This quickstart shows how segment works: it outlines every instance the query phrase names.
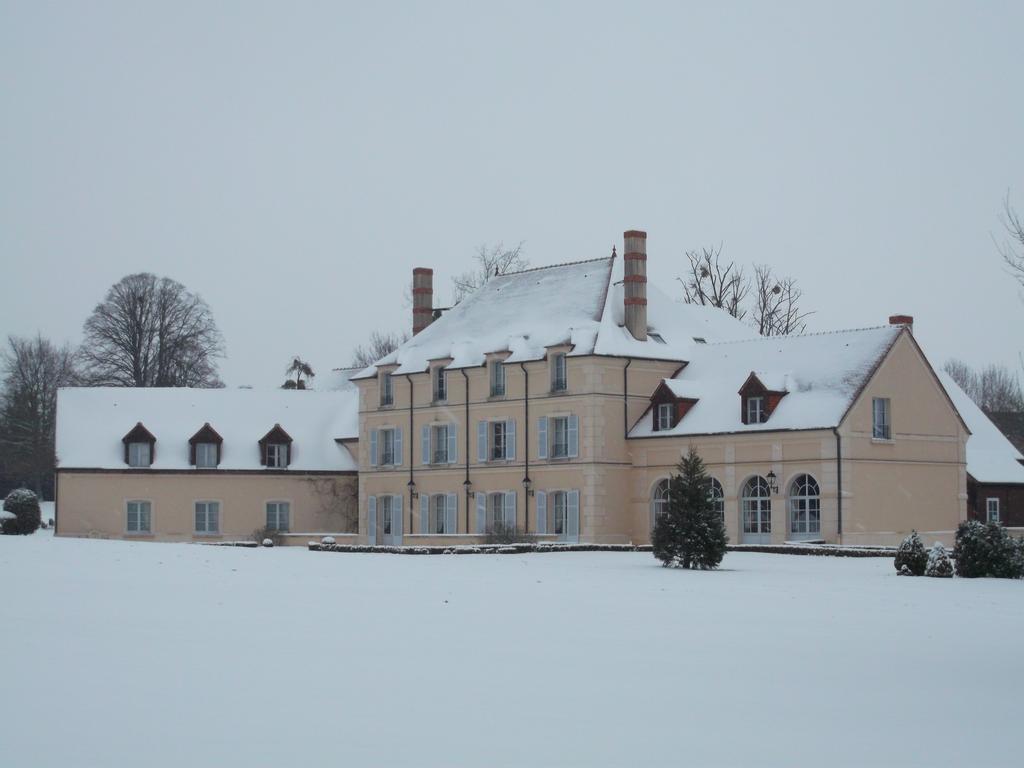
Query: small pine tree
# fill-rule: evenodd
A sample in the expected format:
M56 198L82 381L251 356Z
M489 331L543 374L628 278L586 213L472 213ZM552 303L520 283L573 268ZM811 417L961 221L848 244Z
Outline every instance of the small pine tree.
M969 520L960 523L955 536L954 555L956 574L963 578L973 578L982 577L988 574L989 548L985 536L985 525L975 520Z
M928 554L927 564L925 570L925 576L931 577L948 578L952 577L953 573L953 566L944 546L939 542L935 542Z
M894 562L894 566L900 575L908 575L919 576L924 575L928 560L928 554L915 530L901 542L897 550Z
M4 511L14 514L14 519L4 519L0 528L3 534L21 534L25 535L33 533L41 526L41 513L38 498L34 492L23 487L10 492L5 499L3 505Z
M700 569L713 569L719 565L726 552L728 540L724 524L709 498L710 484L703 462L692 446L689 452L680 462L677 474L671 477L666 511L657 518L652 536L653 554L666 566Z

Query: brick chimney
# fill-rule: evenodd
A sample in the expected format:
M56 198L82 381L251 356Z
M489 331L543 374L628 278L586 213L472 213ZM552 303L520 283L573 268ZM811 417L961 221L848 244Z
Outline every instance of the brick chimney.
M641 341L647 340L646 239L648 234L644 231L630 230L624 233L624 296L625 326L633 337Z
M913 316L901 314L898 314L889 316L889 325L902 325L907 326L908 330L913 334L913 326L914 320Z
M417 334L428 326L433 321L433 269L419 267L413 269L413 282L412 286L413 302L413 335Z

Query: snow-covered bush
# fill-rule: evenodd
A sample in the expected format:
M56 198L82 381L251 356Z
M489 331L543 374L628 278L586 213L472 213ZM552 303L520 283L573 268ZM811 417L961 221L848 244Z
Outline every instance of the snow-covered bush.
M334 545L336 542L335 538L331 536L323 536L320 543L323 545Z
M900 575L908 575L919 576L924 575L928 560L928 555L916 531L913 532L902 541L897 550L894 562L894 566Z
M1024 578L1024 541L1012 538L1001 524L993 522L983 524L977 521L967 521L960 524L957 531L954 552L957 575L966 578L984 577L1007 578Z
M262 543L262 546L267 547L273 547L274 543L273 539L269 538L264 538L261 543Z
M953 566L944 546L940 542L936 542L928 553L928 558L925 571L925 575L931 577L950 578L953 574Z
M12 490L3 501L3 511L13 514L14 518L6 517L0 523L0 531L4 534L30 534L34 532L40 527L41 521L40 505L36 493L24 488Z
M251 537L253 542L258 546L270 546L279 545L284 542L281 532L276 529L265 526L254 530ZM271 543L268 545L265 543L268 539Z
M657 517L652 535L652 549L654 556L666 566L699 569L712 569L718 566L726 553L728 541L723 521L714 508L709 496L710 481L706 473L703 462L693 447L680 461L677 474L670 479L669 499L666 510Z

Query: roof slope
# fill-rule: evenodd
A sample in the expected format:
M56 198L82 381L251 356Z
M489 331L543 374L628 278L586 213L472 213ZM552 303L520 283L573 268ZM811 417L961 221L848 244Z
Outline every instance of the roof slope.
M672 380L671 389L699 400L673 429L654 432L650 418L641 418L629 433L631 437L659 436L827 428L838 426L851 403L881 359L886 355L901 331L896 325L873 328L796 336L759 338L742 341L696 346L688 365ZM739 390L752 372L774 386L783 382L788 394L783 397L766 423L742 423Z
M398 364L398 374L423 372L431 360L450 359L449 369L484 365L486 353L509 351L508 363L543 359L547 346L572 345L571 356L597 354L685 361L698 336L709 341L748 338L754 331L720 309L690 305L670 299L652 284L648 285L648 325L654 336L643 342L635 340L624 327L621 260L611 257L539 268L496 276L389 355L356 375L354 379L373 377L377 366Z
M207 422L223 437L220 469L261 469L258 441L277 423L294 439L290 469L356 471L357 463L347 449L337 444L336 439L350 439L358 437L358 393L278 390L98 387L61 389L58 394L56 447L59 468L125 469L122 438L140 421L157 439L153 469L189 469L189 439Z
M943 371L936 371L937 375L971 433L967 443L967 471L977 481L983 483L1024 483L1024 467L1017 461L1024 457L950 376Z

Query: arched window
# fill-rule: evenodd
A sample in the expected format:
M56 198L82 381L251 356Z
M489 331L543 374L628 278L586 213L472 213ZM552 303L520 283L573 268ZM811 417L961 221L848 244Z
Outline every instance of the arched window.
M771 493L769 485L766 479L760 476L755 476L748 479L743 487L741 500L743 531L743 543L770 543L771 523Z
M790 486L789 498L790 518L790 533L796 537L817 537L820 533L820 490L817 481L811 476L804 473L795 477Z
M708 497L714 509L724 521L724 491L720 482L712 476L709 480L709 488Z
M666 478L661 480L655 485L652 493L651 506L651 521L650 521L652 532L657 517L667 511L669 496L670 480Z

